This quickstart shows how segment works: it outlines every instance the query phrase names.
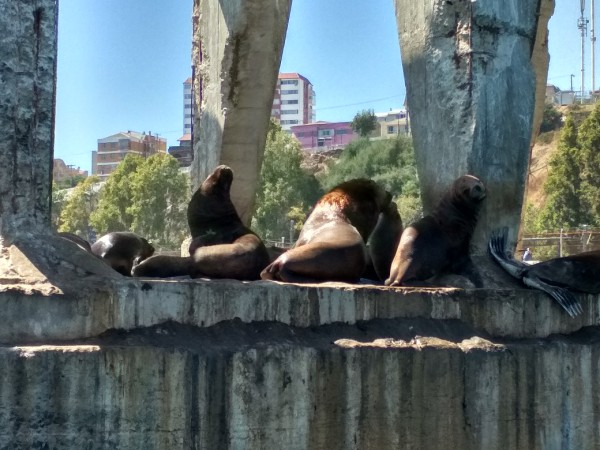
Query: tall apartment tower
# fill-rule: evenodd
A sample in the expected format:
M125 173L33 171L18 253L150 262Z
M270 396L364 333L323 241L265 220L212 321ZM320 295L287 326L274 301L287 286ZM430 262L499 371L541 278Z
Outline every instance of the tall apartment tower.
M192 78L190 77L184 81L183 88L183 95L184 99L183 106L183 135L190 134L192 130L193 114L193 106L192 83Z
M145 158L157 153L166 153L166 139L153 135L150 131L148 134L131 131L118 133L98 140L97 150L92 152L92 174L97 175L104 180L115 170L120 162L129 154L136 154Z
M278 120L284 130L290 131L292 126L315 122L315 116L316 95L312 85L308 79L297 73L280 73L278 77L272 109L271 116Z

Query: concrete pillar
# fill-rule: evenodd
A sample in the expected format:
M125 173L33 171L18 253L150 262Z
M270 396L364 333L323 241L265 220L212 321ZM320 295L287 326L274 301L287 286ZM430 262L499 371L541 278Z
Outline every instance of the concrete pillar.
M195 189L218 164L228 164L234 171L234 181L231 192L232 200L244 222L249 223L251 217L263 155L270 114L291 6L291 0L194 0L194 22L192 59L195 70L194 83L197 109L194 121L194 160L192 166L192 184Z
M507 225L510 230L510 240L514 241L518 229L529 157L529 149L535 100L535 76L531 61L538 23L537 14L541 3L537 0L505 0L501 2L457 0L453 1L433 0L427 1L395 0L396 12L418 170L425 210L429 211L455 178L465 173L471 173L481 178L489 190L473 241L473 250L476 255L484 253L490 229Z
M0 56L0 168L0 234L4 243L10 242L14 234L24 230L33 231L48 230L50 223L51 187L54 127L57 24L57 0L0 0Z
M53 234L50 225L51 190L53 159L58 4L56 0L0 0L0 154L0 274L4 288L13 283L28 283L35 286L34 290L49 295L57 292L85 295L85 286L92 284L90 276L101 275L107 279L115 277L114 272L97 258L80 250L71 243Z

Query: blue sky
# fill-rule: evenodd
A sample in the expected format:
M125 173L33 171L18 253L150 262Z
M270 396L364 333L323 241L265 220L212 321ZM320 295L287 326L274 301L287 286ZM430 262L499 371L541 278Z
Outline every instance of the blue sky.
M97 139L122 131L130 130L157 133L173 146L183 133L183 82L190 74L192 0L60 0L55 157L88 171L91 167L91 151L97 147ZM300 72L313 83L317 98L317 120L350 121L357 111L368 108L380 111L402 107L406 95L392 0L294 0L280 72ZM569 90L572 73L574 90L581 89L581 39L576 20L580 15L580 2L575 0L556 0L556 11L550 22L549 46L551 58L548 82ZM586 91L591 88L589 36L586 40ZM586 14L589 18L589 0L586 0Z

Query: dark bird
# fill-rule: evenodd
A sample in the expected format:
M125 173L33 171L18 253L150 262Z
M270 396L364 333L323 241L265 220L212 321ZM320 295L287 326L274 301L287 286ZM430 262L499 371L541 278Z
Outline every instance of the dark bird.
M544 291L552 297L573 317L582 312L582 308L579 301L572 291L596 294L600 293L600 251L591 251L565 257L556 258L531 265L528 265L513 259L506 253L506 245L508 230L506 227L492 233L488 246L489 253L504 270L514 277L521 280L527 286Z

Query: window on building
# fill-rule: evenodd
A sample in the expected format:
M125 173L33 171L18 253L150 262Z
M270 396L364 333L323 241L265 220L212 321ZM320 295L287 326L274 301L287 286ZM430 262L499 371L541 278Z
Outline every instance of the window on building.
M348 129L338 129L336 130L335 131L335 135L341 135L350 134L350 130Z
M298 110L297 109L295 110L282 110L281 112L282 116L284 114L298 114Z
M396 127L394 126L388 126L387 129L387 134L396 134Z
M332 129L320 129L322 130L318 130L318 137L320 138L324 138L333 136L334 132L334 130Z
M130 139L120 139L119 142L119 149L123 150L124 149L128 149L130 141L128 140Z
M282 89L281 94L298 94L298 90L297 89L295 90L283 90Z
M294 79L283 79L285 80L281 80L281 84L284 85L298 85L298 80Z
M282 100L281 103L284 104L298 104L298 100Z
M293 125L298 124L298 120L281 120L280 123L282 125Z

